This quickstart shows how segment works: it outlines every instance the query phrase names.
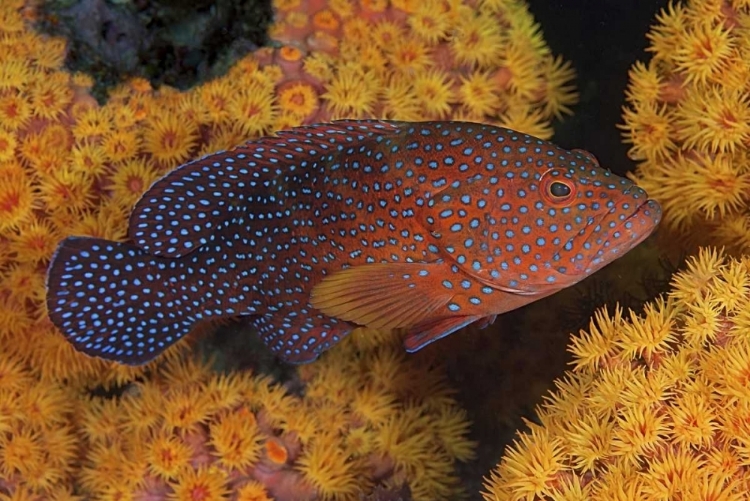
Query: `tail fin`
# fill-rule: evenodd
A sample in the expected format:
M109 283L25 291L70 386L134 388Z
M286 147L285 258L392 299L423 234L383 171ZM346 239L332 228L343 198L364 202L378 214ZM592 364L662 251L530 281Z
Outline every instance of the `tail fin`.
M95 238L69 237L60 244L50 264L47 280L47 306L50 319L77 349L88 354L131 365L142 364L154 358L189 332L196 319L192 313L193 305L176 294L174 282L176 261L152 256L133 246Z

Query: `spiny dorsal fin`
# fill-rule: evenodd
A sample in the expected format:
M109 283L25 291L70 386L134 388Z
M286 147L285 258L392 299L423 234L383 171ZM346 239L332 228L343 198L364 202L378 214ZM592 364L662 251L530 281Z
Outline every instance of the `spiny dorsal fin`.
M311 164L324 161L326 156L378 135L399 133L399 123L374 120L343 120L334 122L299 127L245 143L233 149L214 153L182 165L155 182L137 203L130 218L129 233L135 244L150 254L168 257L177 257L188 254L205 243L218 226L232 214L246 209L247 197L257 193L263 193L264 183L288 167L306 160Z
M594 166L599 167L600 165L598 160L594 154L586 150L582 149L574 149L570 152L580 155L590 161Z

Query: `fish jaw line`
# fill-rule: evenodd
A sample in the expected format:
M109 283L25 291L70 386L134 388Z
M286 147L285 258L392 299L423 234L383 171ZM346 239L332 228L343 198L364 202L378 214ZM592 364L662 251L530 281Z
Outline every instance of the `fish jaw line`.
M534 284L529 284L527 289L520 289L507 286L500 284L495 280L482 276L470 273L469 275L484 285L496 290L507 293L522 296L547 296L572 284L565 282L544 283Z
M499 291L521 296L531 296L548 295L560 289L565 287L558 284L554 284L554 287L544 287L534 290L522 290L500 285L491 281L477 278L481 283Z
M661 219L661 207L654 199L646 199L625 219L609 231L609 236L596 250L588 264L583 271L587 276L591 274L624 255L645 240L657 227ZM620 237L614 237L615 233L620 233Z

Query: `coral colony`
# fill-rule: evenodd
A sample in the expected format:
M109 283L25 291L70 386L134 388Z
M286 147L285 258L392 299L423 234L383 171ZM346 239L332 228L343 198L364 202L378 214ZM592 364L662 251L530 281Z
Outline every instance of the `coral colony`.
M130 209L152 182L180 163L283 128L345 116L369 115L397 119L424 118L423 106L437 119L465 118L511 127L548 139L553 118L569 112L576 99L570 65L551 55L524 4L468 6L455 2L436 2L418 22L440 21L443 30L464 30L452 43L441 32L423 29L408 36L415 6L367 2L368 15L359 15L357 2L331 2L305 14L300 2L278 2L276 35L281 39L291 26L316 33L317 45L297 43L259 51L238 61L227 74L183 93L165 86L155 90L143 79L133 79L111 90L106 103L100 105L90 96L91 76L65 72L66 42L35 33L32 26L38 14L33 1L0 1L0 290L0 492L11 499L176 499L180 500L357 499L375 488L398 491L406 487L414 499L456 499L464 490L455 472L455 462L471 459L475 445L467 439L469 421L456 403L437 360L408 361L398 338L379 331L354 332L335 353L297 371L303 395L291 393L268 378L240 371L219 376L196 362L185 342L146 367L126 367L75 353L47 319L44 303L46 266L58 242L70 234L125 240ZM114 391L119 397L92 396L94 388ZM500 42L507 49L499 53L487 49ZM367 58L358 55L367 46Z
M640 185L663 204L665 212L665 224L683 245L697 243L727 246L739 252L750 251L750 166L747 155L747 145L750 138L750 103L747 92L750 62L744 55L750 47L750 39L746 36L748 5L745 1L721 2L694 1L671 5L659 15L649 34L651 59L647 62L637 62L631 70L622 127L626 143L631 143L630 156L639 163L635 177Z
M282 129L340 118L383 118L399 120L466 120L508 127L548 140L553 120L569 113L576 100L571 66L552 54L523 2L512 0L359 0L277 0L271 37L279 43L238 60L225 75L183 92L134 78L112 89L104 105L91 98L92 76L64 71L66 42L33 31L38 12L34 0L0 1L0 278L0 497L21 500L351 500L408 492L417 500L458 499L468 494L455 466L474 457L476 444L467 438L470 422L456 401L441 358L430 352L407 357L397 332L359 329L313 364L298 367L286 387L269 376L242 370L217 373L210 362L198 362L190 344L183 341L146 366L124 366L77 353L46 317L44 272L58 243L71 234L126 241L129 211L154 181L179 164ZM487 500L640 499L743 499L750 490L748 467L750 280L746 147L749 133L747 33L750 5L746 0L695 0L673 4L661 13L649 34L651 60L632 67L622 127L632 158L638 162L637 183L663 204L665 221L678 243L727 245L727 251L704 249L688 260L689 268L673 277L671 292L647 305L641 316L614 309L597 312L588 330L572 339L574 364L494 470L486 476L483 494Z

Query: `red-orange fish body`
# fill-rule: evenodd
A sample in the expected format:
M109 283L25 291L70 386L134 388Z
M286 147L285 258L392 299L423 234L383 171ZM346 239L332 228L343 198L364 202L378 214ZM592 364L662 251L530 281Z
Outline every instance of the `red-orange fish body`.
M48 283L48 306L52 320L79 350L126 363L144 363L186 334L197 320L248 314L270 348L290 363L310 362L360 324L382 329L407 328L406 348L412 352L472 322L491 323L494 317L578 282L642 241L658 223L661 209L638 186L603 169L586 152L565 150L547 142L518 132L487 125L458 122L411 123L369 120L337 122L293 129L188 163L156 182L138 203L131 217L130 234L136 246L83 238L65 239L52 262Z

